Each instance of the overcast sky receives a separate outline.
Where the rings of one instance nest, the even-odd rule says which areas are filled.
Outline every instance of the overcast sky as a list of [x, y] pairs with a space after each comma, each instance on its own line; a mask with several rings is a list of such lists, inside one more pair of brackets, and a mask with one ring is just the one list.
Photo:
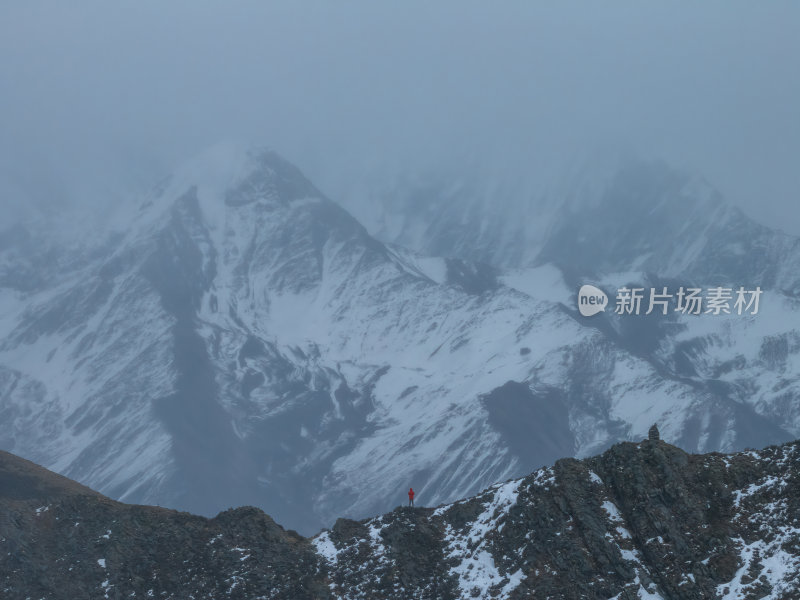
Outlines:
[[800, 2], [540, 2], [212, 2], [208, 1], [50, 2], [8, 0], [0, 3], [0, 197], [5, 216], [36, 195], [57, 203], [81, 196], [98, 198], [98, 190], [132, 187], [220, 140], [245, 140], [270, 146], [323, 180], [331, 165], [357, 178], [377, 158], [421, 168], [465, 153], [498, 163], [510, 156], [538, 155], [603, 144], [620, 145], [700, 172], [757, 218], [800, 235], [800, 108]]

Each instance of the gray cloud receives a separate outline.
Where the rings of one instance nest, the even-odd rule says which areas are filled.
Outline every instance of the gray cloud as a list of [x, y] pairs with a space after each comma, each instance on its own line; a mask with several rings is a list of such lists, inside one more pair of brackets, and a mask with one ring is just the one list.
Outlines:
[[552, 3], [404, 2], [395, 4], [368, 2], [181, 2], [64, 2], [4, 3], [0, 8], [0, 193], [6, 213], [33, 198], [53, 203], [111, 198], [119, 190], [142, 185], [178, 161], [224, 138], [269, 144], [318, 178], [322, 188], [335, 177], [356, 178], [377, 162], [399, 162], [414, 168], [472, 156], [493, 164], [525, 162], [603, 144], [619, 144], [700, 172], [760, 219], [800, 234], [800, 211], [793, 207], [800, 184], [800, 121], [796, 107], [800, 105], [800, 5], [793, 3]]

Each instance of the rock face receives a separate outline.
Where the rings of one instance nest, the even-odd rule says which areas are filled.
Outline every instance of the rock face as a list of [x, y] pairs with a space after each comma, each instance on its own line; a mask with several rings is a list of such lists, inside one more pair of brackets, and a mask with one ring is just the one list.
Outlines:
[[654, 424], [650, 429], [648, 433], [648, 439], [651, 441], [656, 441], [660, 440], [660, 433], [656, 424]]
[[48, 598], [228, 598], [278, 597], [283, 598], [326, 598], [329, 592], [317, 572], [320, 562], [310, 541], [291, 531], [286, 531], [255, 507], [232, 509], [210, 519], [156, 507], [121, 504], [9, 454], [0, 451], [0, 597], [5, 599]]
[[616, 599], [798, 598], [800, 590], [800, 442], [730, 455], [691, 455], [663, 442], [647, 440], [641, 443], [619, 443], [600, 456], [583, 460], [563, 459], [524, 478], [500, 483], [473, 497], [434, 509], [400, 507], [380, 517], [361, 521], [339, 519], [334, 526], [309, 540], [282, 528], [256, 508], [239, 508], [209, 519], [159, 508], [120, 504], [14, 456], [0, 452], [0, 592], [3, 598], [268, 598], [427, 599], [510, 598]]

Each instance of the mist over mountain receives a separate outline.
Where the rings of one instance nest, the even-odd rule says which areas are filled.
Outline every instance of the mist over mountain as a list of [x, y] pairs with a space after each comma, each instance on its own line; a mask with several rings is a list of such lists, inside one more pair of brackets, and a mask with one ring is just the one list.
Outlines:
[[223, 138], [268, 144], [303, 170], [327, 195], [343, 203], [368, 175], [385, 184], [392, 175], [415, 178], [427, 172], [457, 171], [465, 164], [494, 172], [483, 180], [516, 188], [518, 179], [536, 182], [562, 173], [582, 151], [623, 147], [640, 156], [660, 158], [681, 169], [696, 170], [714, 183], [731, 202], [770, 226], [800, 235], [796, 201], [800, 131], [795, 108], [800, 102], [798, 6], [784, 1], [770, 11], [741, 0], [667, 6], [614, 3], [595, 6], [518, 2], [499, 7], [473, 1], [411, 2], [388, 6], [362, 0], [331, 6], [245, 0], [235, 10], [181, 0], [165, 5], [154, 0], [123, 6], [85, 1], [63, 4], [4, 3], [0, 10], [0, 78], [8, 83], [0, 99], [0, 198], [4, 222], [33, 203], [51, 210], [66, 207], [88, 214], [106, 212], [111, 204], [127, 202], [130, 189], [141, 190], [188, 158]]
[[[501, 480], [523, 475], [562, 456], [588, 456], [620, 440], [636, 440], [657, 421], [666, 439], [689, 451], [736, 450], [790, 440], [799, 436], [796, 239], [754, 223], [703, 182], [657, 162], [604, 163], [584, 181], [569, 177], [578, 194], [555, 195], [538, 251], [525, 258], [511, 252], [506, 233], [519, 227], [519, 214], [493, 213], [495, 226], [486, 225], [491, 203], [477, 203], [453, 225], [423, 229], [425, 244], [448, 250], [439, 258], [375, 237], [280, 155], [257, 148], [221, 144], [193, 159], [118, 216], [124, 231], [63, 242], [46, 221], [5, 229], [0, 236], [0, 406], [2, 447], [124, 501], [162, 505], [212, 515], [230, 506], [254, 504], [301, 533], [313, 533], [339, 516], [364, 517], [390, 508], [412, 481], [427, 504], [453, 501]], [[611, 309], [589, 320], [577, 314], [575, 292], [588, 279], [612, 292], [621, 285], [761, 285], [765, 292], [758, 315], [615, 315]], [[420, 212], [420, 205], [437, 206], [434, 192], [422, 202], [399, 203], [410, 231], [423, 223], [453, 223], [449, 210]], [[457, 254], [479, 231], [491, 252]], [[692, 240], [693, 253], [678, 252]]]

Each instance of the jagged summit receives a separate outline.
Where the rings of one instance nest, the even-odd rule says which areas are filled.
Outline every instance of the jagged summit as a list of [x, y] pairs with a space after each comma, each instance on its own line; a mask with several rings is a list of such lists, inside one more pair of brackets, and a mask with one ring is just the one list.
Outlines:
[[729, 455], [692, 455], [659, 440], [618, 444], [599, 456], [582, 460], [564, 459], [522, 478], [496, 484], [477, 495], [438, 507], [398, 508], [382, 516], [361, 521], [338, 519], [333, 527], [310, 539], [283, 529], [260, 510], [248, 507], [226, 511], [211, 519], [160, 509], [114, 503], [78, 485], [49, 483], [62, 478], [10, 455], [0, 454], [0, 586], [4, 598], [140, 597], [268, 597], [280, 599], [402, 599], [413, 597], [439, 599], [548, 597], [562, 599], [650, 598], [668, 600], [756, 597], [789, 598], [796, 594], [800, 567], [800, 442]]
[[787, 598], [797, 593], [797, 578], [800, 573], [800, 446], [797, 442], [733, 455], [691, 455], [662, 441], [621, 442], [599, 456], [583, 460], [563, 459], [524, 478], [496, 485], [474, 497], [434, 509], [398, 509], [389, 515], [357, 523], [343, 521], [314, 539], [315, 545], [332, 569], [331, 588], [338, 597], [351, 597], [348, 590], [360, 590], [352, 597], [401, 598], [403, 594], [447, 598], [648, 598], [659, 599], [764, 597]]

